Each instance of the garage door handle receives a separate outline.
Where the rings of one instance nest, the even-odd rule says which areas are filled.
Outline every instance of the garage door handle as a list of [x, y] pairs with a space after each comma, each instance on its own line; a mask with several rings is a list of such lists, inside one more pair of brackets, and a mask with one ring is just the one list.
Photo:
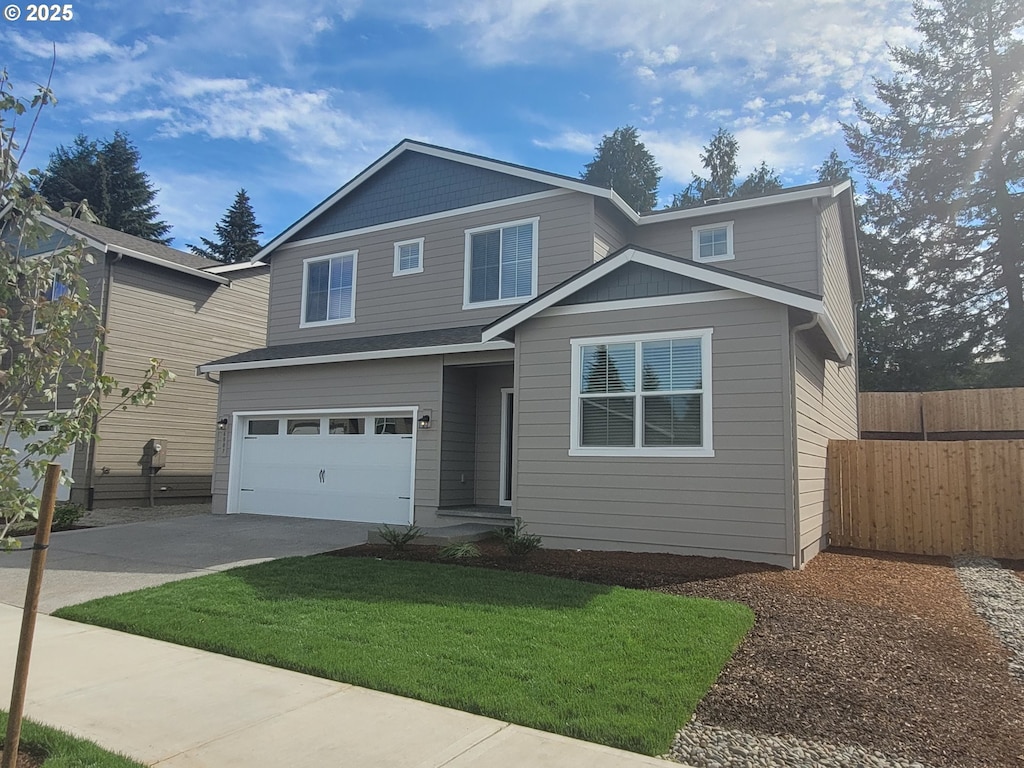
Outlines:
[[325, 469], [321, 469], [319, 473], [319, 479], [320, 483], [325, 483]]
[[412, 497], [404, 496], [400, 496], [399, 499], [408, 500]]
[[250, 492], [254, 491], [254, 489], [246, 488], [240, 488], [240, 491], [246, 491]]

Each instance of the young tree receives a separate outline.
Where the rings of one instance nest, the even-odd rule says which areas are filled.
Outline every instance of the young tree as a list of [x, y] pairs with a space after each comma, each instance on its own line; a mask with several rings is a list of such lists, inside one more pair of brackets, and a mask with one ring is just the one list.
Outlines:
[[[19, 542], [11, 537], [12, 526], [28, 517], [35, 517], [38, 505], [34, 486], [24, 487], [21, 475], [28, 473], [38, 486], [48, 463], [71, 446], [94, 436], [96, 424], [105, 414], [130, 405], [148, 405], [172, 375], [154, 359], [138, 386], [122, 387], [112, 377], [101, 373], [96, 360], [104, 338], [96, 307], [89, 302], [88, 285], [81, 275], [83, 264], [90, 258], [83, 244], [52, 250], [45, 245], [50, 233], [37, 222], [46, 208], [44, 199], [32, 190], [39, 180], [37, 170], [23, 175], [18, 168], [31, 135], [31, 128], [19, 148], [17, 139], [17, 119], [54, 101], [49, 89], [42, 88], [29, 106], [14, 96], [6, 72], [0, 72], [0, 352], [0, 546], [10, 548]], [[20, 453], [13, 448], [15, 434], [29, 443]], [[51, 426], [47, 432], [36, 431], [41, 420]]]
[[80, 203], [85, 199], [102, 224], [116, 230], [168, 245], [170, 226], [164, 221], [158, 220], [159, 212], [154, 202], [157, 190], [153, 189], [148, 175], [139, 169], [140, 153], [124, 132], [116, 131], [112, 139], [98, 142], [80, 134], [69, 148], [60, 146], [52, 153], [46, 171], [39, 184], [39, 190], [53, 209], [59, 211], [68, 203]]
[[260, 250], [259, 237], [263, 231], [256, 221], [248, 194], [244, 188], [238, 191], [234, 201], [215, 228], [219, 241], [213, 241], [202, 237], [203, 248], [191, 244], [187, 245], [195, 254], [229, 263], [248, 261]]
[[934, 3], [915, 2], [914, 13], [923, 41], [919, 47], [894, 48], [891, 53], [896, 73], [891, 80], [876, 82], [876, 95], [885, 108], [877, 113], [862, 102], [857, 104], [859, 123], [844, 126], [848, 144], [863, 172], [896, 202], [889, 232], [894, 252], [918, 253], [921, 261], [915, 267], [916, 287], [932, 299], [930, 312], [943, 323], [957, 322], [972, 330], [973, 351], [1001, 355], [1020, 381], [1024, 375], [1024, 197], [1024, 114], [1019, 107], [1024, 99], [1024, 5], [1014, 0], [938, 0]]
[[581, 178], [588, 183], [598, 186], [611, 188], [638, 212], [648, 212], [657, 205], [657, 189], [661, 178], [660, 174], [661, 168], [639, 138], [638, 130], [631, 125], [616, 129], [611, 135], [605, 135], [597, 149], [593, 160], [585, 166]]

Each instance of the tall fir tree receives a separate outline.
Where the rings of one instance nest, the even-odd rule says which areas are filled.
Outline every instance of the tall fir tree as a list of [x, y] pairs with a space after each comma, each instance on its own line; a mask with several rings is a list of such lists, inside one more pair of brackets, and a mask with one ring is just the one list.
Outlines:
[[603, 136], [592, 161], [585, 166], [581, 178], [589, 184], [613, 189], [623, 200], [638, 212], [648, 212], [657, 205], [657, 191], [660, 180], [660, 167], [640, 139], [637, 129], [631, 125], [613, 130], [612, 134]]
[[[878, 199], [894, 213], [884, 230], [891, 243], [889, 270], [913, 274], [913, 288], [930, 302], [918, 312], [927, 312], [941, 323], [958, 328], [965, 336], [947, 333], [953, 349], [1005, 358], [1004, 375], [1024, 383], [1024, 151], [1024, 5], [1017, 0], [939, 0], [914, 3], [914, 14], [923, 40], [919, 46], [892, 49], [895, 74], [890, 80], [876, 82], [876, 95], [885, 108], [878, 112], [858, 102], [858, 123], [844, 126], [848, 144], [864, 174], [878, 185]], [[915, 255], [916, 261], [906, 265], [907, 254]]]
[[250, 260], [260, 250], [259, 237], [263, 231], [261, 226], [257, 223], [250, 199], [244, 187], [236, 193], [235, 200], [215, 227], [218, 242], [202, 237], [203, 248], [191, 244], [187, 245], [193, 253], [228, 263], [232, 263]]
[[837, 150], [833, 148], [828, 156], [818, 168], [817, 175], [817, 181], [823, 183], [832, 183], [841, 181], [852, 178], [852, 168], [849, 163], [843, 160], [840, 156]]
[[117, 130], [111, 140], [97, 141], [80, 134], [69, 147], [59, 146], [53, 153], [38, 189], [51, 207], [59, 211], [68, 203], [78, 204], [84, 199], [103, 225], [126, 233], [168, 245], [170, 225], [159, 219], [159, 212], [154, 202], [157, 190], [153, 189], [148, 174], [139, 169], [140, 153], [125, 133]]
[[700, 155], [701, 162], [708, 175], [704, 177], [694, 173], [690, 184], [680, 192], [675, 194], [670, 207], [677, 208], [704, 204], [710, 200], [722, 200], [740, 196], [761, 194], [783, 188], [777, 172], [764, 161], [737, 186], [736, 180], [739, 173], [738, 158], [739, 144], [734, 135], [720, 126]]

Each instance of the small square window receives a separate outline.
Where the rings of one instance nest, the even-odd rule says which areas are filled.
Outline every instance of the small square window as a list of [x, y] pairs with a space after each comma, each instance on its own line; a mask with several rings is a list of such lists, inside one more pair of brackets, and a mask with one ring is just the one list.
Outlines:
[[374, 433], [378, 435], [386, 434], [405, 435], [411, 435], [413, 431], [413, 419], [410, 417], [376, 417], [375, 422]]
[[696, 262], [710, 262], [734, 259], [733, 222], [721, 222], [715, 224], [693, 227], [693, 257]]
[[423, 254], [424, 238], [394, 243], [394, 276], [423, 272]]
[[320, 435], [320, 419], [289, 419], [287, 422], [287, 435]]
[[249, 419], [247, 433], [253, 436], [279, 435], [279, 419]]
[[329, 421], [329, 434], [334, 435], [364, 434], [364, 418], [331, 418]]

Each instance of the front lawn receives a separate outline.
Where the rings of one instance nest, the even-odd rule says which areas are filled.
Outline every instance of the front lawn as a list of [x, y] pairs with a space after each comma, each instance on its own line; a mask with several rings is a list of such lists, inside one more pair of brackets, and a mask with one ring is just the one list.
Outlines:
[[745, 606], [517, 573], [423, 563], [319, 556], [278, 560], [89, 602], [58, 611], [55, 615], [214, 651], [447, 706], [549, 731], [648, 754], [664, 754], [678, 728], [685, 723], [753, 622], [753, 613]]
[[[142, 764], [121, 756], [106, 751], [92, 743], [78, 738], [59, 730], [23, 720], [19, 752], [33, 756], [42, 768], [143, 768]], [[0, 748], [2, 748], [2, 734], [6, 733], [7, 712], [0, 712]]]

